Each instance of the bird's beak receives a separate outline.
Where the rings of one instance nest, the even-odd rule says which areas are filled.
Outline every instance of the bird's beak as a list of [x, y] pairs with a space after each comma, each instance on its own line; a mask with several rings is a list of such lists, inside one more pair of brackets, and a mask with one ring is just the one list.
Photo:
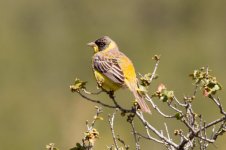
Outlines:
[[91, 42], [87, 44], [88, 46], [93, 47], [97, 45], [93, 42]]
[[99, 51], [98, 46], [94, 43], [96, 42], [91, 42], [87, 44], [89, 46], [93, 48], [94, 49], [94, 53], [97, 53]]

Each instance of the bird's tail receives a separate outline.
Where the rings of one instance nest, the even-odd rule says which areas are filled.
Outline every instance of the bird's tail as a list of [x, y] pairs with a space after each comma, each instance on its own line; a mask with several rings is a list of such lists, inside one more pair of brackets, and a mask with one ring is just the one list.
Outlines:
[[127, 82], [126, 84], [130, 90], [133, 94], [140, 107], [143, 112], [147, 112], [147, 113], [151, 114], [150, 108], [149, 107], [146, 103], [145, 100], [145, 96], [140, 94], [138, 91], [138, 87], [139, 88], [137, 84], [137, 81], [133, 82]]

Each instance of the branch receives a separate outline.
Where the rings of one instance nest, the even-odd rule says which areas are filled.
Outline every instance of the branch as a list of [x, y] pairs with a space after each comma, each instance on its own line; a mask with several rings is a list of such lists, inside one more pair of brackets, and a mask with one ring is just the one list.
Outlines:
[[[170, 136], [167, 125], [165, 122], [164, 124], [166, 131], [167, 136], [170, 142], [171, 141], [173, 140], [171, 139]], [[171, 144], [170, 146], [169, 144], [170, 149], [174, 149]]]
[[153, 71], [149, 81], [151, 83], [152, 82], [154, 78], [159, 64], [160, 60], [160, 56], [155, 55], [153, 59], [157, 60], [156, 61], [156, 63]]
[[79, 95], [87, 100], [101, 105], [105, 107], [112, 108], [117, 108], [117, 106], [112, 106], [104, 103], [99, 100], [95, 100], [88, 97], [84, 95], [79, 91], [80, 92], [77, 92]]
[[115, 111], [111, 116], [110, 114], [108, 115], [109, 119], [110, 128], [111, 130], [113, 139], [116, 150], [120, 150], [119, 149], [116, 138], [114, 130], [114, 126], [113, 128], [114, 124]]
[[222, 122], [222, 123], [217, 132], [213, 135], [212, 139], [215, 140], [216, 140], [219, 135], [224, 135], [222, 134], [226, 132], [226, 122], [225, 124], [226, 121]]
[[131, 124], [132, 129], [132, 133], [134, 136], [134, 138], [136, 146], [136, 150], [140, 150], [139, 138], [137, 133], [135, 129], [134, 123], [133, 119], [130, 124]]
[[150, 123], [146, 121], [143, 116], [142, 113], [136, 112], [136, 116], [140, 119], [144, 126], [151, 130], [153, 132], [162, 140], [168, 144], [173, 146], [175, 148], [179, 147], [178, 146], [178, 145], [168, 139], [161, 134], [163, 133], [161, 133], [152, 126], [149, 124]]
[[220, 104], [220, 100], [218, 97], [217, 99], [215, 98], [211, 95], [209, 95], [209, 98], [212, 99], [215, 104], [219, 107], [220, 111], [220, 113], [226, 116], [226, 113], [223, 108], [221, 102]]
[[[195, 87], [192, 97], [184, 97], [184, 102], [179, 101], [174, 94], [174, 91], [167, 90], [163, 83], [161, 84], [155, 94], [153, 94], [151, 98], [144, 89], [144, 95], [145, 98], [151, 105], [162, 117], [171, 119], [174, 118], [183, 123], [185, 127], [188, 131], [183, 133], [182, 129], [174, 131], [178, 131], [175, 134], [179, 135], [181, 140], [180, 143], [176, 143], [173, 139], [171, 139], [167, 124], [164, 123], [166, 134], [167, 135], [163, 134], [163, 131], [156, 128], [151, 125], [144, 117], [141, 111], [134, 106], [131, 107], [131, 109], [126, 109], [121, 106], [116, 100], [112, 92], [106, 92], [109, 96], [113, 103], [112, 105], [106, 104], [99, 100], [95, 100], [85, 95], [97, 95], [104, 91], [102, 91], [95, 93], [90, 92], [86, 90], [85, 85], [87, 83], [77, 79], [74, 85], [70, 86], [71, 90], [78, 93], [82, 97], [87, 100], [101, 105], [108, 108], [112, 108], [121, 111], [123, 117], [127, 112], [128, 116], [127, 121], [131, 124], [132, 132], [136, 146], [136, 150], [140, 150], [140, 144], [139, 142], [140, 138], [151, 140], [158, 143], [165, 145], [167, 149], [172, 150], [176, 150], [195, 149], [198, 140], [200, 145], [200, 149], [205, 150], [210, 143], [214, 143], [219, 135], [221, 135], [226, 132], [226, 113], [224, 110], [219, 98], [215, 98], [213, 95], [219, 90], [221, 89], [221, 85], [217, 82], [215, 77], [208, 74], [209, 71], [207, 67], [206, 72], [203, 68], [199, 70], [195, 70], [191, 76], [195, 82]], [[203, 90], [205, 96], [210, 98], [219, 109], [220, 112], [223, 116], [207, 124], [203, 119], [201, 115], [197, 115], [193, 109], [192, 101], [194, 100], [197, 94], [199, 87]], [[156, 63], [154, 69], [152, 73], [148, 73], [141, 77], [142, 84], [146, 89], [150, 85], [155, 78], [157, 69], [159, 64], [159, 57], [155, 56]], [[110, 118], [108, 119], [110, 126], [112, 135], [114, 143], [110, 149], [113, 149], [114, 146], [116, 150], [120, 149], [118, 142], [125, 143], [121, 139], [116, 137], [114, 129], [114, 121], [116, 112], [112, 113], [114, 114], [107, 116]], [[174, 111], [175, 115], [169, 115], [163, 112], [155, 103], [152, 99], [153, 97], [157, 97], [164, 102], [167, 102], [169, 109]], [[137, 117], [142, 124], [146, 131], [146, 135], [141, 134], [137, 132], [134, 123], [133, 117]], [[212, 135], [208, 138], [207, 131], [210, 127], [215, 126], [212, 130]], [[91, 131], [95, 123], [94, 119], [90, 127], [87, 121], [87, 128]], [[222, 123], [216, 132], [215, 131], [215, 127], [218, 123]], [[97, 110], [96, 117], [98, 118], [99, 113]], [[154, 134], [153, 138], [150, 133]], [[198, 120], [198, 116], [200, 116], [200, 120]]]
[[156, 110], [158, 110], [156, 111], [164, 117], [167, 118], [175, 118], [175, 115], [167, 115], [163, 113], [153, 101], [149, 96], [150, 95], [146, 94], [145, 97], [147, 101], [151, 103], [152, 107]]
[[134, 112], [134, 111], [132, 108], [131, 110], [123, 108], [119, 105], [115, 99], [115, 97], [114, 96], [110, 96], [110, 98], [114, 101], [112, 102], [116, 105], [114, 106], [123, 112], [123, 113], [127, 113]]
[[188, 105], [183, 103], [181, 103], [174, 95], [173, 99], [174, 101], [180, 105], [180, 106], [185, 107]]
[[[226, 116], [224, 116], [211, 122], [206, 125], [205, 128], [208, 128], [219, 123], [223, 121], [226, 121]], [[197, 132], [200, 132], [202, 130], [204, 130], [204, 126], [202, 129]]]

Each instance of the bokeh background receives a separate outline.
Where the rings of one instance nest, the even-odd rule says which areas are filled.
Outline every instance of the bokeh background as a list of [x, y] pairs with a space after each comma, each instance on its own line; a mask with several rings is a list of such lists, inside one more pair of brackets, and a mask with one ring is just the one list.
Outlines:
[[[79, 0], [0, 0], [0, 66], [1, 70], [0, 77], [0, 149], [35, 150], [45, 149], [46, 144], [53, 142], [61, 149], [68, 149], [74, 146], [76, 142], [80, 142], [86, 129], [85, 120], [92, 120], [95, 113], [94, 104], [86, 101], [77, 95], [70, 92], [69, 85], [73, 83], [75, 78], [78, 77], [88, 82], [89, 90], [96, 91], [96, 85], [91, 68], [91, 58], [93, 51], [85, 44], [104, 35], [109, 35], [117, 42], [121, 50], [129, 56], [134, 63], [137, 72], [143, 73], [152, 72], [154, 63], [151, 58], [155, 54], [161, 54], [162, 58], [158, 71], [159, 79], [155, 81], [150, 90], [154, 91], [159, 83], [165, 83], [169, 89], [173, 89], [180, 100], [185, 95], [192, 94], [193, 88], [192, 82], [188, 75], [195, 69], [204, 66], [209, 66], [222, 85], [226, 85], [226, 71], [225, 67], [226, 61], [226, 1], [209, 1], [153, 0], [136, 0], [124, 1], [118, 0], [110, 1], [102, 0], [96, 1]], [[96, 149], [104, 149], [113, 143], [106, 115], [114, 110], [104, 109], [104, 121], [97, 122], [96, 127], [100, 133], [100, 138], [96, 143]], [[207, 122], [216, 118], [217, 108], [200, 94], [198, 98], [194, 103], [196, 113], [203, 113]], [[125, 118], [115, 120], [116, 130], [130, 147], [134, 147], [133, 139], [130, 130]], [[180, 124], [165, 120], [154, 113], [149, 119], [151, 123], [159, 129], [164, 129], [163, 122], [167, 122], [172, 137], [175, 138], [173, 134], [174, 129], [183, 128]], [[117, 92], [117, 97], [124, 106], [131, 104], [132, 97], [127, 90]], [[152, 142], [142, 141], [142, 149], [163, 149], [161, 145]], [[209, 148], [221, 150], [225, 149], [225, 135]], [[221, 97], [223, 105], [226, 106], [224, 90], [219, 93]], [[163, 110], [168, 112], [163, 103], [158, 103]], [[101, 98], [110, 103], [107, 97], [102, 94]]]

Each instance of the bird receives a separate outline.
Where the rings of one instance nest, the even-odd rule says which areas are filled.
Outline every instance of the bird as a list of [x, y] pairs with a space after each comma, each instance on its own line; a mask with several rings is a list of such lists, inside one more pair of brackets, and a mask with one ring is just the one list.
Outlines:
[[138, 90], [139, 90], [139, 86], [138, 79], [137, 80], [135, 69], [132, 62], [125, 54], [120, 51], [116, 43], [108, 36], [104, 36], [100, 38], [87, 44], [89, 46], [93, 48], [94, 52], [92, 59], [92, 67], [98, 86], [105, 92], [114, 94], [115, 91], [121, 88], [126, 87], [132, 92], [135, 98], [141, 109], [141, 111], [146, 112], [150, 114], [151, 112], [148, 105], [146, 104], [144, 95], [140, 94]]

